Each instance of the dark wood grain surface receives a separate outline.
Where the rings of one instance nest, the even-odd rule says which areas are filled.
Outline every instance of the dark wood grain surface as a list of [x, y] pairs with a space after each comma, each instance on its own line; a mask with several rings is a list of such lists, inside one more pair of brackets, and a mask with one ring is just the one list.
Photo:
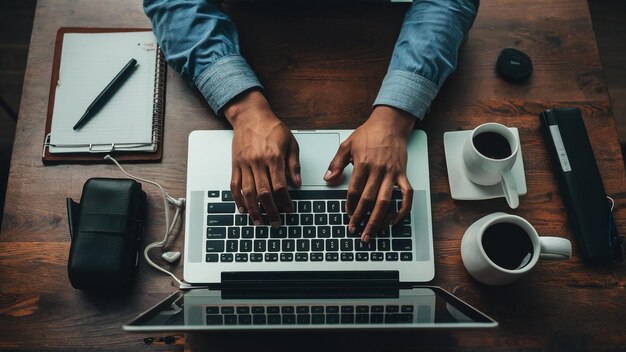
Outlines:
[[[616, 199], [615, 217], [619, 232], [626, 234], [626, 181], [615, 125], [585, 0], [484, 0], [466, 45], [461, 50], [459, 68], [442, 89], [424, 122], [417, 125], [428, 133], [436, 266], [435, 284], [444, 287], [499, 321], [500, 328], [489, 330], [390, 333], [190, 334], [134, 334], [122, 332], [120, 325], [177, 289], [171, 280], [141, 263], [138, 282], [128, 295], [117, 297], [87, 295], [70, 287], [66, 273], [69, 240], [64, 198], [79, 199], [84, 181], [91, 177], [122, 177], [112, 165], [41, 165], [41, 148], [56, 30], [65, 26], [122, 27], [150, 26], [138, 0], [79, 1], [75, 0], [39, 0], [35, 19], [0, 237], [0, 348], [6, 349], [207, 350], [294, 350], [336, 350], [502, 349], [563, 350], [594, 349], [614, 350], [625, 349], [625, 270], [623, 266], [591, 267], [583, 265], [577, 256], [566, 262], [542, 262], [528, 275], [507, 287], [487, 287], [471, 279], [462, 265], [459, 248], [463, 232], [475, 220], [493, 211], [506, 211], [526, 218], [543, 234], [556, 234], [572, 239], [560, 191], [539, 126], [538, 113], [547, 108], [570, 106], [581, 107], [607, 191]], [[240, 29], [242, 49], [261, 80], [277, 114], [292, 128], [355, 128], [366, 119], [384, 75], [406, 5], [245, 6], [235, 4], [227, 9]], [[450, 197], [443, 146], [443, 132], [470, 129], [490, 120], [519, 128], [529, 191], [516, 211], [508, 209], [504, 200], [484, 201], [455, 201]], [[159, 164], [127, 164], [128, 172], [158, 181], [176, 198], [185, 195], [187, 135], [195, 129], [229, 128], [224, 121], [213, 116], [200, 95], [172, 71], [168, 72], [164, 157]], [[503, 47], [516, 47], [530, 54], [534, 62], [534, 74], [525, 85], [511, 85], [497, 78], [493, 62]], [[143, 244], [160, 239], [163, 233], [162, 204], [157, 191], [147, 186], [150, 216]], [[167, 345], [157, 339], [166, 335], [176, 336], [175, 344]], [[182, 230], [171, 246], [182, 249]], [[145, 336], [157, 338], [151, 346], [144, 344]], [[181, 276], [182, 267], [172, 268]]]

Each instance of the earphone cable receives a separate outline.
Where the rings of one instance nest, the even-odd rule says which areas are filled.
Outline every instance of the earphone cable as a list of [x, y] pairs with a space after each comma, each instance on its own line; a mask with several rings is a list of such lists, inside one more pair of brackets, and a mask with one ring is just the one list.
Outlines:
[[[169, 275], [181, 286], [188, 286], [189, 284], [179, 279], [172, 273], [153, 262], [149, 257], [149, 251], [154, 248], [160, 247], [161, 248], [166, 245], [170, 234], [174, 227], [181, 211], [184, 207], [185, 200], [182, 198], [176, 199], [167, 194], [160, 184], [149, 180], [134, 176], [125, 171], [117, 161], [111, 156], [107, 154], [103, 159], [112, 161], [123, 173], [129, 177], [139, 181], [148, 183], [158, 187], [163, 197], [164, 204], [166, 228], [163, 240], [151, 243], [146, 246], [144, 250], [144, 258], [149, 265], [160, 271]], [[169, 204], [171, 204], [177, 209], [171, 224], [169, 220]]]

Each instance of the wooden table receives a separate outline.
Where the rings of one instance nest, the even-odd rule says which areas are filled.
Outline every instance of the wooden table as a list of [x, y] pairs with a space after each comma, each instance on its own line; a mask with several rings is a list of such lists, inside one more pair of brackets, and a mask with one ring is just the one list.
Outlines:
[[[127, 295], [116, 297], [87, 295], [70, 287], [66, 273], [69, 240], [64, 201], [67, 196], [79, 199], [83, 183], [90, 177], [122, 177], [112, 165], [77, 165], [43, 166], [40, 159], [55, 35], [60, 26], [129, 27], [150, 26], [138, 0], [105, 0], [99, 1], [39, 0], [35, 18], [0, 239], [0, 349], [74, 349], [101, 348], [111, 350], [197, 349], [234, 350], [247, 348], [292, 350], [295, 344], [305, 350], [407, 350], [440, 348], [565, 350], [582, 349], [626, 349], [624, 267], [588, 267], [576, 257], [567, 262], [540, 263], [533, 273], [506, 287], [487, 287], [471, 279], [462, 265], [459, 249], [461, 236], [473, 221], [493, 211], [505, 211], [525, 217], [541, 232], [571, 238], [562, 198], [539, 126], [538, 113], [547, 108], [574, 106], [581, 107], [607, 191], [616, 199], [615, 216], [619, 232], [626, 235], [626, 181], [613, 117], [588, 11], [586, 0], [484, 0], [468, 41], [461, 51], [459, 69], [445, 84], [426, 119], [419, 127], [428, 132], [437, 276], [433, 283], [453, 292], [500, 322], [500, 328], [488, 330], [388, 333], [192, 334], [132, 334], [121, 331], [121, 324], [177, 289], [170, 279], [141, 264], [138, 285]], [[277, 114], [292, 128], [355, 128], [366, 119], [387, 66], [406, 5], [340, 5], [298, 8], [277, 5], [255, 8], [239, 5], [228, 9], [240, 28], [243, 51], [263, 83]], [[470, 129], [489, 120], [520, 128], [528, 190], [517, 210], [509, 210], [504, 201], [454, 201], [450, 196], [443, 149], [444, 131]], [[186, 137], [192, 130], [229, 127], [224, 121], [213, 117], [202, 97], [170, 70], [168, 76], [164, 158], [161, 163], [128, 165], [128, 172], [159, 181], [175, 197], [184, 196], [186, 171]], [[516, 47], [530, 54], [534, 61], [534, 73], [527, 85], [509, 85], [495, 76], [494, 61], [503, 47]], [[161, 201], [156, 191], [148, 186], [150, 215], [144, 244], [160, 238], [163, 230]], [[157, 339], [166, 335], [177, 337], [174, 345], [167, 345]], [[156, 337], [151, 347], [144, 344], [144, 337]], [[173, 248], [182, 248], [180, 233]]]

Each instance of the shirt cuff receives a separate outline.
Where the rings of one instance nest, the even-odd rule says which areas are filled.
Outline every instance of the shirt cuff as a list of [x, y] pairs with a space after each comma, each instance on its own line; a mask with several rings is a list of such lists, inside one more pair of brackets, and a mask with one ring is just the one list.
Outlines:
[[223, 107], [231, 100], [241, 93], [255, 87], [262, 88], [262, 87], [255, 74], [242, 56], [236, 55], [230, 55], [221, 58], [204, 70], [196, 80], [195, 84], [203, 95], [210, 106], [217, 114], [221, 115]]
[[438, 88], [435, 83], [424, 77], [411, 72], [400, 70], [389, 70], [383, 81], [381, 88], [373, 105], [388, 105], [400, 109], [409, 113], [422, 120], [432, 101], [438, 92]]

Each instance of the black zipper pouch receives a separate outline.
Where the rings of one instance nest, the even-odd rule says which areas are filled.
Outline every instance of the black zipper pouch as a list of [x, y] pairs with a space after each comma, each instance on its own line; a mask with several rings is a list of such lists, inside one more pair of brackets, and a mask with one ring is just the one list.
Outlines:
[[141, 184], [133, 180], [127, 179], [91, 178], [84, 184], [80, 204], [74, 202], [71, 198], [67, 198], [68, 221], [70, 229], [71, 243], [68, 264], [68, 276], [73, 287], [82, 290], [123, 290], [128, 288], [134, 280], [138, 259], [139, 241], [141, 237], [145, 215], [145, 193], [142, 189]]

